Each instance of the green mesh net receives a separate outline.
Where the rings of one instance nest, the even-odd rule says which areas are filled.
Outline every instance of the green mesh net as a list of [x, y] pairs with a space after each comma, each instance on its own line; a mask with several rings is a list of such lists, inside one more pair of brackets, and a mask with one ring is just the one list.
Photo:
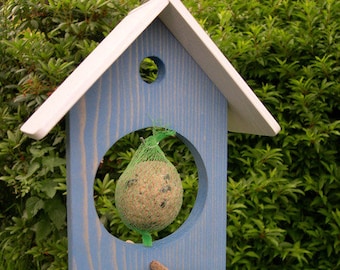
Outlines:
[[115, 193], [115, 199], [116, 207], [121, 218], [125, 225], [141, 234], [144, 246], [152, 246], [151, 232], [159, 231], [163, 229], [173, 222], [180, 210], [182, 204], [183, 190], [180, 177], [176, 169], [166, 156], [158, 145], [161, 140], [169, 136], [175, 135], [175, 132], [171, 130], [164, 130], [158, 131], [154, 130], [154, 134], [143, 141], [135, 153], [131, 161], [123, 173], [118, 180]]

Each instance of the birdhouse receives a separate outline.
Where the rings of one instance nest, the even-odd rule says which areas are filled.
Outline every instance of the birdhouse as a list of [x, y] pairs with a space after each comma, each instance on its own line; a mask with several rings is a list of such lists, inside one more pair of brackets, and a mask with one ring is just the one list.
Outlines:
[[[69, 253], [69, 269], [93, 269], [148, 269], [150, 262], [156, 260], [172, 270], [226, 269], [226, 196], [227, 164], [227, 131], [273, 136], [279, 132], [280, 127], [249, 87], [185, 7], [180, 0], [150, 0], [129, 13], [38, 109], [20, 129], [36, 140], [42, 138], [67, 114], [67, 198]], [[113, 144], [127, 134], [140, 129], [153, 126], [153, 120], [160, 120], [171, 127], [192, 152], [198, 169], [199, 189], [195, 204], [189, 217], [179, 229], [170, 235], [153, 243], [152, 247], [136, 244], [127, 243], [111, 235], [100, 222], [94, 205], [93, 192], [94, 179], [102, 157]], [[139, 67], [145, 58], [152, 59], [157, 67], [156, 77], [153, 82], [143, 80]]]

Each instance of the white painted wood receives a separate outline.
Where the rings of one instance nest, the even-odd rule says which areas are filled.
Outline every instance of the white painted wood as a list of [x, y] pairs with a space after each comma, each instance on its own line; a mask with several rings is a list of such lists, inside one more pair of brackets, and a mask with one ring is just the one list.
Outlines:
[[276, 134], [280, 131], [280, 127], [276, 121], [245, 82], [204, 30], [186, 8], [180, 0], [170, 0], [170, 4], [159, 16], [162, 21], [201, 67], [204, 71], [215, 84], [227, 99], [229, 104], [228, 119], [228, 130], [236, 132], [272, 136]]
[[95, 49], [73, 72], [54, 92], [27, 121], [21, 128], [21, 131], [33, 138], [38, 140], [44, 137], [68, 112], [74, 105], [89, 89], [98, 79], [119, 57], [131, 44], [151, 23], [168, 4], [168, 0], [154, 0], [147, 2], [129, 13], [99, 45]]
[[151, 23], [158, 16], [181, 44], [201, 67], [227, 99], [229, 103], [228, 120], [229, 131], [272, 136], [280, 131], [279, 125], [253, 92], [194, 18], [180, 0], [150, 0], [134, 10], [123, 20], [73, 72], [44, 103], [20, 129], [34, 139], [41, 139], [60, 121], [72, 107], [87, 91], [93, 84]]

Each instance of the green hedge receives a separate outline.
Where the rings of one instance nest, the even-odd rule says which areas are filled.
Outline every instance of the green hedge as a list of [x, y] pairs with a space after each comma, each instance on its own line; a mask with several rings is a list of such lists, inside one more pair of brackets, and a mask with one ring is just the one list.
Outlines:
[[[336, 0], [311, 0], [297, 1], [283, 0], [245, 1], [239, 0], [217, 1], [185, 0], [185, 4], [279, 122], [283, 129], [278, 136], [272, 138], [229, 133], [228, 173], [227, 246], [227, 269], [339, 269], [340, 237], [340, 156], [339, 152], [340, 118], [340, 2]], [[67, 269], [65, 137], [63, 120], [43, 141], [32, 141], [19, 131], [19, 127], [34, 111], [129, 11], [138, 5], [138, 1], [112, 0], [71, 1], [67, 0], [7, 0], [0, 4], [0, 205], [0, 253], [1, 269]], [[111, 231], [127, 237], [128, 231], [107, 211], [111, 206], [106, 199], [117, 176], [99, 173], [95, 188], [97, 209]], [[191, 156], [185, 148], [177, 147], [180, 151], [169, 152], [170, 156], [190, 179], [186, 179], [187, 197], [184, 205], [192, 207], [197, 186], [195, 167], [179, 161], [181, 156]], [[129, 161], [135, 145], [137, 136], [131, 135], [118, 145], [118, 150], [108, 152], [107, 160]], [[120, 170], [121, 161], [107, 165]], [[167, 145], [179, 143], [174, 140]]]

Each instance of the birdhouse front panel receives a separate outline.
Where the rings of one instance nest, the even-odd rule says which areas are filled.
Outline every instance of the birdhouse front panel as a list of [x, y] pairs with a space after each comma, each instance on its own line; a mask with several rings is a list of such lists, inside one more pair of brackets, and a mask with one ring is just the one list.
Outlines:
[[[148, 269], [150, 261], [157, 260], [172, 270], [179, 269], [188, 270], [225, 269], [226, 229], [227, 130], [227, 100], [187, 52], [158, 18], [152, 23], [93, 85], [71, 110], [68, 116], [68, 198], [69, 254], [69, 269], [117, 269], [121, 270]], [[93, 192], [94, 179], [99, 165], [107, 150], [122, 137], [131, 132], [148, 127], [152, 127], [155, 122], [160, 122], [177, 132], [177, 136], [188, 146], [194, 157], [199, 173], [199, 189], [194, 208], [185, 223], [174, 233], [160, 240], [155, 241], [152, 247], [146, 247], [141, 244], [126, 243], [111, 235], [100, 222], [94, 205]], [[156, 60], [158, 76], [154, 82], [148, 83], [143, 80], [140, 74], [140, 64], [146, 56]]]

